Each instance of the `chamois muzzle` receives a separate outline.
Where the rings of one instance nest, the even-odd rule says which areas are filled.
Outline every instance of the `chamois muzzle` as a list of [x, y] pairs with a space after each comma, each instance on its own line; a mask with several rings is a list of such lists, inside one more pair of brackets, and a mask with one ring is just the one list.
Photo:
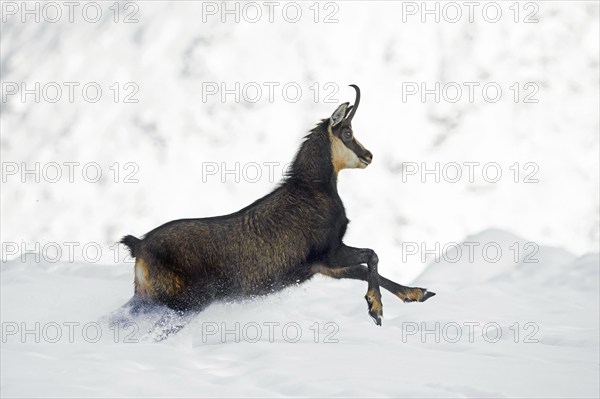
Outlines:
[[365, 149], [365, 153], [360, 155], [358, 155], [359, 160], [367, 166], [368, 165], [372, 162], [373, 156], [371, 152]]

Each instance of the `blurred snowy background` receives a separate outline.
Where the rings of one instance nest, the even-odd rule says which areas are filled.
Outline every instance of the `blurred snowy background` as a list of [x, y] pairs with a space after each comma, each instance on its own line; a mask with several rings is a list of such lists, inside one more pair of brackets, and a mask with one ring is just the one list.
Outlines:
[[[2, 172], [1, 219], [2, 260], [20, 266], [19, 253], [55, 242], [63, 251], [58, 270], [84, 274], [85, 267], [66, 268], [69, 243], [76, 242], [75, 259], [82, 262], [82, 245], [98, 242], [103, 254], [97, 264], [117, 264], [108, 274], [119, 279], [118, 298], [105, 294], [115, 290], [113, 282], [94, 284], [101, 271], [88, 263], [88, 280], [66, 280], [96, 294], [90, 301], [105, 304], [91, 319], [125, 301], [131, 293], [131, 269], [122, 269], [124, 250], [114, 259], [114, 243], [125, 234], [141, 235], [168, 220], [231, 213], [272, 190], [307, 132], [322, 118], [328, 117], [340, 102], [355, 100], [350, 82], [361, 86], [363, 97], [353, 124], [357, 138], [374, 154], [374, 163], [365, 170], [341, 172], [339, 189], [351, 222], [346, 238], [347, 244], [373, 248], [379, 253], [381, 274], [408, 283], [420, 274], [433, 257], [406, 256], [404, 244], [415, 243], [429, 250], [496, 228], [539, 246], [557, 247], [569, 252], [564, 268], [576, 268], [575, 258], [599, 251], [599, 2], [560, 1], [480, 3], [471, 10], [462, 3], [378, 2], [281, 3], [270, 14], [267, 6], [238, 3], [179, 1], [77, 3], [70, 22], [69, 7], [33, 3], [8, 2], [2, 2], [0, 65], [2, 96], [0, 119]], [[30, 281], [14, 267], [3, 268], [3, 314], [17, 320], [36, 308], [35, 302], [13, 307], [23, 290], [34, 289], [43, 297], [45, 276]], [[586, 320], [586, 338], [573, 345], [597, 353], [591, 369], [597, 376], [598, 316], [570, 313], [575, 322]], [[463, 177], [454, 183], [421, 172], [432, 167], [460, 164]], [[487, 392], [433, 388], [404, 394], [481, 396]], [[597, 255], [588, 255], [581, 281], [597, 278]], [[534, 266], [549, 279], [559, 279], [565, 273], [541, 264]], [[28, 363], [12, 369], [12, 383], [31, 371]], [[586, 380], [579, 394], [597, 396], [598, 390]], [[483, 175], [484, 164], [499, 165], [502, 175], [494, 184], [495, 168]], [[580, 300], [584, 301], [598, 302], [597, 284]], [[439, 101], [420, 89], [433, 89], [440, 83]], [[52, 289], [68, 291], [70, 285], [59, 278]], [[473, 182], [469, 178], [468, 162], [476, 162]], [[476, 240], [503, 237], [501, 233], [476, 236]], [[103, 173], [98, 182], [87, 182], [95, 177], [95, 164]], [[14, 395], [23, 384], [11, 384], [6, 391]], [[529, 396], [535, 392], [515, 389], [512, 394]], [[433, 289], [435, 278], [426, 273], [428, 286]], [[23, 169], [34, 169], [39, 162], [39, 171], [23, 175]], [[362, 287], [355, 296], [362, 310]], [[75, 163], [72, 183], [67, 163]], [[22, 347], [15, 347], [13, 360], [21, 356]], [[470, 266], [459, 273], [478, 275]], [[221, 174], [239, 164], [238, 173]], [[456, 169], [447, 168], [447, 177], [454, 178]], [[492, 397], [506, 392], [495, 386]], [[363, 322], [359, 311], [347, 311]], [[269, 391], [290, 394], [292, 388]], [[263, 166], [257, 180], [255, 164]], [[504, 256], [511, 254], [507, 238]], [[84, 179], [84, 165], [92, 165]], [[254, 103], [257, 87], [262, 97]], [[62, 175], [56, 180], [56, 163]], [[493, 88], [502, 89], [498, 99]]]
[[[440, 24], [416, 2], [417, 12], [402, 2], [381, 2], [367, 8], [360, 2], [320, 4], [317, 24], [311, 4], [302, 4], [302, 18], [291, 24], [295, 9], [281, 5], [273, 11], [273, 24], [268, 21], [268, 8], [262, 7], [262, 18], [254, 24], [255, 10], [239, 4], [239, 24], [216, 3], [188, 2], [141, 2], [120, 9], [117, 24], [113, 4], [101, 3], [102, 17], [96, 24], [85, 21], [94, 17], [95, 8], [75, 7], [71, 24], [66, 6], [58, 23], [44, 22], [54, 16], [52, 8], [40, 9], [41, 21], [21, 23], [23, 9], [3, 17], [1, 70], [4, 87], [2, 109], [2, 160], [5, 164], [2, 198], [2, 242], [32, 243], [99, 242], [111, 260], [109, 247], [125, 233], [139, 235], [171, 219], [225, 214], [240, 208], [272, 189], [301, 142], [301, 138], [320, 119], [330, 115], [339, 102], [354, 101], [354, 92], [346, 85], [356, 82], [363, 90], [363, 101], [354, 125], [357, 136], [374, 154], [374, 163], [366, 171], [345, 171], [340, 177], [340, 190], [352, 222], [347, 239], [348, 243], [379, 248], [385, 267], [399, 268], [402, 241], [447, 244], [487, 228], [503, 228], [541, 245], [561, 246], [578, 254], [599, 250], [598, 3], [541, 2], [535, 9], [519, 5], [518, 23], [514, 23], [515, 11], [503, 2], [501, 19], [493, 24], [494, 8], [475, 7], [471, 24], [466, 6], [460, 22], [450, 24], [454, 11], [438, 2]], [[424, 82], [429, 89], [454, 81], [464, 89], [455, 104], [428, 94], [423, 104], [420, 94], [406, 95], [407, 86]], [[427, 168], [455, 162], [462, 166], [462, 178], [454, 184], [427, 174], [421, 182], [422, 161]], [[501, 166], [502, 178], [495, 184], [482, 179], [483, 165], [494, 162]], [[83, 166], [96, 161], [103, 175], [98, 183], [88, 183], [82, 176]], [[82, 87], [92, 81], [103, 90], [98, 103], [85, 101]], [[482, 86], [491, 82], [502, 88], [502, 97], [495, 103], [485, 100]], [[251, 161], [263, 166], [257, 182], [245, 181], [243, 166]], [[30, 91], [40, 82], [40, 103], [30, 94], [21, 102], [23, 81]], [[221, 84], [232, 90], [239, 83], [240, 102], [230, 94], [221, 102]], [[240, 162], [239, 183], [232, 174], [221, 177], [221, 163], [231, 170]], [[43, 99], [56, 97], [48, 82], [62, 86], [62, 98], [53, 104]], [[35, 174], [21, 176], [22, 168], [34, 168], [40, 162], [40, 183], [34, 182]], [[416, 163], [420, 170], [414, 175], [401, 176], [404, 163]], [[253, 82], [262, 87], [262, 98], [255, 103], [243, 100], [255, 98], [252, 86], [243, 86]], [[471, 183], [464, 162], [479, 162]], [[71, 184], [65, 162], [79, 162]], [[57, 174], [50, 162], [61, 164], [62, 177], [55, 183], [48, 182]], [[283, 85], [290, 83], [303, 90], [299, 97], [291, 87], [286, 101]], [[203, 179], [203, 164], [220, 169]], [[473, 102], [469, 101], [466, 82], [475, 82]], [[18, 83], [20, 91], [10, 95], [6, 82]], [[520, 84], [520, 99], [515, 104], [512, 84]], [[65, 82], [75, 82], [73, 103]], [[416, 255], [409, 269], [418, 269], [421, 259]], [[271, 103], [266, 82], [275, 83]], [[270, 180], [267, 162], [277, 162]], [[515, 162], [519, 162], [519, 182], [515, 184]], [[253, 179], [257, 169], [246, 169], [246, 175]], [[449, 85], [446, 99], [457, 97]], [[539, 183], [523, 183], [530, 174]], [[524, 103], [527, 93], [538, 103]], [[92, 166], [87, 172], [92, 180], [97, 170]], [[453, 178], [456, 169], [448, 168], [447, 175]], [[125, 184], [128, 176], [140, 182]], [[124, 103], [126, 95], [138, 103]], [[122, 23], [128, 17], [140, 22]], [[207, 94], [215, 86], [218, 94]], [[120, 99], [113, 101], [118, 87]]]

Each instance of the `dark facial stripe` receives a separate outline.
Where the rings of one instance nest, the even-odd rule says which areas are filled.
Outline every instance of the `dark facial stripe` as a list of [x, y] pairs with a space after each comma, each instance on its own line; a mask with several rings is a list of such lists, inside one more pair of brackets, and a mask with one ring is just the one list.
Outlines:
[[370, 152], [365, 148], [354, 138], [350, 141], [344, 143], [348, 149], [349, 148], [352, 151], [360, 158], [367, 158], [370, 156]]

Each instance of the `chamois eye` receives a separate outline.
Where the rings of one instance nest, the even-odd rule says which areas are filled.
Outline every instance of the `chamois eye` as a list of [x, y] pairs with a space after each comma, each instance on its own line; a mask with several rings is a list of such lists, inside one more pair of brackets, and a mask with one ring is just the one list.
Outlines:
[[352, 131], [350, 130], [345, 130], [343, 133], [343, 137], [344, 139], [348, 139], [352, 138]]

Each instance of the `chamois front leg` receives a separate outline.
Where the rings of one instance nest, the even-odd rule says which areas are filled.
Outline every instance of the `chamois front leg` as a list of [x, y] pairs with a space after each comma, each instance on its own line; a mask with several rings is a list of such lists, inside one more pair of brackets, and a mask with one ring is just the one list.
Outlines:
[[381, 319], [383, 315], [378, 269], [378, 258], [376, 253], [372, 249], [364, 248], [356, 248], [343, 245], [330, 255], [327, 260], [329, 267], [342, 267], [352, 265], [358, 265], [366, 263], [368, 270], [367, 278], [368, 284], [368, 289], [365, 298], [367, 302], [369, 314], [377, 325], [381, 325]]
[[[386, 278], [380, 275], [379, 278], [380, 286], [398, 297], [404, 302], [423, 302], [436, 294], [424, 288], [404, 286]], [[345, 267], [338, 267], [334, 268], [317, 265], [313, 269], [314, 272], [338, 279], [353, 279], [357, 280], [368, 281], [368, 268], [363, 265], [357, 265]]]

